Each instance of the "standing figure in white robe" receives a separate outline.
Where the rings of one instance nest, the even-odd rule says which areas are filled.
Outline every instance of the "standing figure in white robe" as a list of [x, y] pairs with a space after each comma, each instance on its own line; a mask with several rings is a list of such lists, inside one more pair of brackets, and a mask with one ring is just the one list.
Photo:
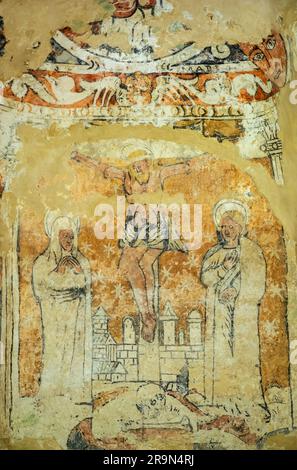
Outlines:
[[91, 274], [88, 260], [81, 254], [77, 247], [77, 237], [79, 229], [79, 219], [62, 216], [58, 216], [53, 212], [49, 212], [45, 221], [45, 229], [50, 241], [46, 250], [35, 260], [33, 268], [33, 289], [35, 297], [40, 306], [41, 314], [43, 338], [43, 349], [41, 381], [39, 395], [46, 398], [57, 396], [63, 396], [70, 399], [75, 403], [89, 403], [91, 398], [92, 338], [91, 309]]
[[262, 387], [260, 364], [259, 324], [259, 309], [262, 298], [265, 292], [266, 272], [266, 264], [261, 248], [246, 236], [246, 228], [248, 212], [246, 207], [238, 201], [232, 200], [222, 200], [214, 207], [214, 218], [220, 240], [218, 244], [207, 251], [202, 264], [201, 281], [207, 287], [206, 310], [205, 355], [204, 379], [206, 402], [211, 405], [223, 405], [227, 404], [228, 408], [232, 407], [233, 412], [251, 416], [255, 411], [267, 418], [269, 414], [266, 407]]

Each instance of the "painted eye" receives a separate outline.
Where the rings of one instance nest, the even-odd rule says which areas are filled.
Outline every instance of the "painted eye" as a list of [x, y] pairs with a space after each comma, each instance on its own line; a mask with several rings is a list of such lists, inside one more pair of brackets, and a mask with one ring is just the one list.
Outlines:
[[262, 52], [259, 52], [255, 54], [253, 58], [254, 61], [259, 61], [263, 60], [265, 56], [264, 55]]
[[275, 47], [276, 41], [274, 38], [270, 38], [266, 43], [266, 47], [268, 50], [272, 50]]

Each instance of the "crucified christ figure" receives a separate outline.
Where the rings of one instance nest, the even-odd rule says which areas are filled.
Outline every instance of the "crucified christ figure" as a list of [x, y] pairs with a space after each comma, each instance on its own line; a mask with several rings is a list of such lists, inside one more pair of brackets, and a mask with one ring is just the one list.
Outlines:
[[[148, 342], [153, 342], [157, 323], [157, 313], [155, 309], [155, 279], [154, 264], [164, 251], [169, 250], [187, 251], [185, 245], [179, 240], [171, 240], [162, 236], [160, 229], [156, 228], [154, 238], [148, 237], [129, 237], [128, 225], [133, 230], [133, 220], [134, 216], [127, 215], [125, 227], [125, 238], [119, 242], [122, 252], [119, 266], [125, 274], [131, 286], [136, 304], [138, 308], [141, 320], [141, 334], [143, 339]], [[111, 166], [101, 161], [79, 153], [75, 151], [72, 155], [72, 159], [89, 167], [102, 174], [106, 178], [115, 178], [121, 181], [126, 200], [130, 204], [139, 204], [140, 195], [144, 196], [148, 193], [152, 194], [163, 189], [164, 180], [172, 175], [186, 174], [191, 171], [191, 160], [166, 166], [161, 166], [148, 158], [143, 158], [130, 164], [127, 169]], [[144, 232], [148, 227], [144, 225]]]

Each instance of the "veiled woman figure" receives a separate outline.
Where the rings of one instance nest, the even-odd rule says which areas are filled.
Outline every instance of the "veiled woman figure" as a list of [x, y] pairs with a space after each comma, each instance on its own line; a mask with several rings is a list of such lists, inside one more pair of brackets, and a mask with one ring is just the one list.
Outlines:
[[65, 396], [77, 403], [89, 403], [91, 398], [92, 338], [91, 311], [91, 276], [89, 262], [79, 251], [77, 245], [77, 238], [79, 230], [79, 219], [66, 216], [60, 216], [53, 212], [48, 212], [45, 221], [45, 230], [50, 240], [47, 249], [35, 261], [33, 267], [33, 289], [35, 297], [40, 306], [43, 336], [43, 364], [39, 396], [45, 397], [58, 396]]
[[247, 238], [246, 226], [248, 215], [248, 210], [240, 201], [232, 200], [222, 200], [214, 207], [214, 219], [219, 236], [219, 243], [207, 251], [202, 264], [201, 281], [207, 287], [206, 310], [205, 355], [204, 377], [205, 381], [205, 392], [207, 403], [214, 405], [231, 405], [235, 413], [242, 413], [248, 416], [256, 411], [263, 416], [262, 411], [267, 414], [262, 387], [260, 365], [259, 323], [259, 308], [261, 300], [265, 292], [266, 272], [266, 264], [261, 248], [253, 241]]

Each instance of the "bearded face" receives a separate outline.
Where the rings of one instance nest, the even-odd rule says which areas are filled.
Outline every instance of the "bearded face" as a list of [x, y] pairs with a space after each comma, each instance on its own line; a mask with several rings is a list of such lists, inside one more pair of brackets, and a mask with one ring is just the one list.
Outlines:
[[147, 184], [149, 180], [150, 174], [150, 165], [149, 160], [145, 159], [140, 161], [135, 162], [129, 166], [129, 173], [132, 179], [136, 180], [139, 184]]

